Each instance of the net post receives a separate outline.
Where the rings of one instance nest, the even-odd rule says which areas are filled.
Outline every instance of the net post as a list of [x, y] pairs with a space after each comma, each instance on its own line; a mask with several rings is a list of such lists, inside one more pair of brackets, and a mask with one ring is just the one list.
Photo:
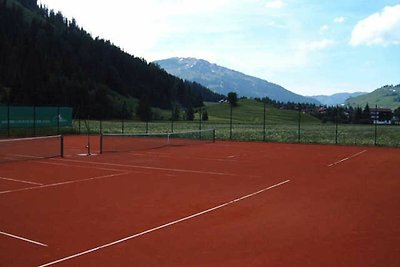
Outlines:
[[60, 155], [63, 159], [64, 155], [64, 137], [62, 134], [60, 137], [60, 147], [61, 145], [60, 149], [61, 155]]

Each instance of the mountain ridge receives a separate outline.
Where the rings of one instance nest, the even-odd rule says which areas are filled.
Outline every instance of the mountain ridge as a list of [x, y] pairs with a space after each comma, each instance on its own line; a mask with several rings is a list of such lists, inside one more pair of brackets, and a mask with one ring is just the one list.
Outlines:
[[307, 97], [296, 94], [277, 84], [224, 67], [207, 61], [203, 59], [199, 59], [191, 57], [187, 58], [179, 57], [175, 57], [166, 59], [154, 61], [157, 64], [167, 72], [180, 78], [196, 82], [212, 90], [217, 93], [226, 94], [232, 91], [236, 92], [240, 96], [255, 98], [267, 97], [273, 100], [283, 102], [288, 102], [320, 104], [318, 101], [310, 97]]
[[352, 97], [356, 97], [361, 95], [368, 94], [365, 92], [358, 92], [350, 93], [344, 92], [342, 93], [337, 93], [330, 95], [318, 95], [310, 96], [313, 98], [317, 100], [322, 104], [327, 106], [331, 106], [344, 104], [346, 100]]

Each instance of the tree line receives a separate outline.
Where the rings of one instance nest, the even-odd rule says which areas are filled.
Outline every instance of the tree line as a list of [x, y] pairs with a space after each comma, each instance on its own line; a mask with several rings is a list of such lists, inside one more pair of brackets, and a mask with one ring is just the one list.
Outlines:
[[0, 103], [8, 103], [22, 105], [64, 105], [73, 107], [75, 113], [82, 117], [90, 116], [96, 118], [131, 117], [134, 111], [125, 100], [131, 98], [142, 99], [148, 106], [166, 109], [172, 109], [175, 105], [184, 109], [203, 107], [203, 101], [218, 101], [222, 96], [214, 93], [200, 84], [183, 80], [169, 74], [155, 64], [146, 62], [143, 58], [136, 57], [125, 52], [107, 40], [92, 36], [83, 29], [79, 27], [74, 19], [69, 20], [60, 13], [38, 5], [36, 0], [0, 0]]

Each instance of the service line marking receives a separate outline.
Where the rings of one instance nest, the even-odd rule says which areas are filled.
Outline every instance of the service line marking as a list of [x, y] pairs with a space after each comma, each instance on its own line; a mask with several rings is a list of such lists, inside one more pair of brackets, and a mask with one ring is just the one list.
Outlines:
[[[52, 162], [38, 161], [38, 163], [43, 164], [55, 165], [60, 166], [72, 167], [81, 168], [95, 169], [100, 170], [111, 171], [115, 171], [120, 172], [125, 170], [117, 169], [106, 168], [98, 167], [80, 165], [76, 165], [61, 163]], [[87, 162], [79, 161], [82, 163], [86, 163]]]
[[190, 173], [205, 174], [213, 175], [228, 176], [239, 176], [236, 174], [229, 173], [213, 172], [207, 171], [191, 170], [183, 169], [167, 168], [157, 167], [145, 166], [137, 165], [119, 164], [113, 163], [93, 162], [86, 162], [77, 160], [63, 159], [52, 159], [54, 160], [58, 160], [74, 162], [78, 162], [82, 163], [100, 165], [111, 166], [120, 167], [135, 168], [151, 170], [171, 171], [172, 172]]
[[332, 167], [333, 166], [341, 163], [350, 159], [358, 156], [366, 152], [367, 152], [367, 150], [363, 150], [363, 151], [357, 153], [345, 158], [333, 163], [329, 164], [328, 167]]
[[0, 231], [0, 234], [16, 239], [17, 239], [30, 243], [45, 247], [48, 247], [48, 245], [32, 240], [19, 236], [4, 232]]
[[43, 185], [42, 183], [38, 183], [24, 180], [9, 178], [4, 177], [0, 177], [0, 179], [10, 181], [16, 182], [29, 184], [36, 185]]
[[17, 192], [34, 190], [59, 186], [89, 181], [96, 180], [118, 176], [127, 174], [132, 173], [134, 173], [130, 171], [128, 172], [121, 173], [115, 174], [105, 175], [101, 176], [97, 176], [89, 178], [77, 180], [73, 180], [67, 181], [51, 184], [47, 184], [39, 186], [34, 187], [30, 187], [12, 190], [4, 191], [0, 191], [0, 195], [2, 194], [13, 193]]
[[208, 209], [185, 217], [150, 229], [144, 231], [109, 243], [75, 254], [38, 266], [40, 267], [44, 267], [52, 265], [85, 255], [115, 245], [144, 235], [149, 234], [153, 232], [194, 218], [211, 212], [225, 207], [227, 206], [262, 193], [264, 192], [283, 185], [291, 181], [286, 179], [285, 181], [278, 183], [268, 187], [247, 195], [241, 197], [222, 204]]

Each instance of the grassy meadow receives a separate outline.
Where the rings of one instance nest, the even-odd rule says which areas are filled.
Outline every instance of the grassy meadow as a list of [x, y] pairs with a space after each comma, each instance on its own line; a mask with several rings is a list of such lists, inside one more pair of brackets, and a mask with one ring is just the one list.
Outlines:
[[[239, 101], [239, 106], [232, 109], [232, 132], [230, 120], [230, 107], [228, 103], [207, 103], [203, 110], [208, 112], [208, 121], [200, 121], [198, 111], [194, 121], [179, 120], [171, 122], [170, 120], [154, 121], [147, 123], [135, 120], [129, 121], [116, 120], [112, 121], [82, 121], [75, 120], [73, 127], [75, 132], [86, 133], [88, 126], [91, 133], [137, 133], [174, 132], [203, 129], [216, 129], [216, 140], [268, 141], [274, 142], [336, 144], [351, 145], [375, 145], [400, 147], [400, 125], [377, 125], [375, 137], [375, 125], [340, 124], [336, 127], [333, 123], [321, 123], [317, 118], [305, 113], [300, 114], [296, 111], [277, 109], [271, 106], [266, 105], [265, 128], [264, 133], [264, 104], [256, 101], [247, 99]], [[168, 117], [168, 112], [164, 110], [164, 116]]]

